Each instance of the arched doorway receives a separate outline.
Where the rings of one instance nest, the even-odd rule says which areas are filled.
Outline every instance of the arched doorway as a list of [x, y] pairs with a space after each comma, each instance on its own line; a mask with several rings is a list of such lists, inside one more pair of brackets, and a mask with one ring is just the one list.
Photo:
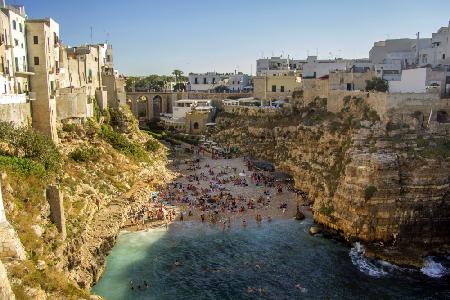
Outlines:
[[[126, 103], [130, 109], [131, 111], [133, 108], [133, 102], [131, 98], [129, 97], [126, 98]], [[119, 103], [120, 106], [120, 101], [118, 101]]]
[[140, 96], [137, 100], [137, 116], [139, 120], [147, 118], [148, 114], [147, 107], [148, 98], [145, 96]]
[[439, 110], [441, 111], [437, 111], [437, 122], [442, 123], [450, 123], [450, 119], [449, 114], [445, 111]]
[[153, 118], [159, 118], [162, 111], [161, 112], [162, 106], [162, 100], [161, 96], [158, 95], [154, 97], [152, 101], [153, 107]]

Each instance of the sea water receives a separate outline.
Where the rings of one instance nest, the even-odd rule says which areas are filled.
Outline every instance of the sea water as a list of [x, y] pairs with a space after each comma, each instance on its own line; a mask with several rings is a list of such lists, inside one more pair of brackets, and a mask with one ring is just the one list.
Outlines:
[[[450, 299], [450, 279], [448, 273], [448, 260], [437, 263], [429, 258], [421, 271], [400, 268], [383, 261], [373, 261], [366, 258], [362, 246], [358, 244], [350, 248], [338, 242], [317, 236], [309, 236], [308, 231], [311, 221], [278, 220], [260, 225], [250, 223], [245, 229], [236, 224], [231, 229], [223, 230], [219, 227], [195, 222], [174, 223], [167, 229], [153, 229], [146, 232], [122, 233], [107, 260], [106, 271], [99, 282], [92, 291], [108, 300], [123, 299]], [[150, 285], [145, 288], [144, 280]], [[133, 281], [133, 290], [129, 281]]]

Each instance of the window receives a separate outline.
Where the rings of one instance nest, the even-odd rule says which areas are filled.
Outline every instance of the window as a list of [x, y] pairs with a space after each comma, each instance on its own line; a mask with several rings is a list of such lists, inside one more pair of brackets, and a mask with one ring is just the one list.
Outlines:
[[446, 55], [444, 54], [442, 54], [442, 59], [445, 59]]
[[19, 42], [18, 43], [18, 39], [14, 39], [15, 45], [16, 46], [18, 46]]
[[19, 23], [19, 31], [22, 32], [23, 32], [23, 30], [22, 23]]
[[13, 29], [16, 30], [17, 26], [17, 24], [15, 20], [13, 20], [12, 25], [13, 25]]
[[276, 85], [272, 85], [272, 92], [276, 92]]
[[21, 48], [23, 49], [24, 48], [24, 44], [22, 42], [21, 44]]
[[206, 78], [203, 78], [203, 84], [206, 84], [207, 82]]
[[34, 57], [34, 64], [35, 66], [39, 65], [39, 57]]
[[33, 36], [33, 42], [34, 44], [38, 44], [38, 36]]
[[281, 86], [280, 89], [281, 92], [284, 92], [285, 90], [284, 86]]
[[21, 84], [22, 83], [18, 82], [18, 93], [21, 94], [22, 94], [22, 89]]
[[198, 84], [198, 78], [195, 78], [194, 83], [197, 84]]
[[215, 84], [215, 77], [212, 78], [212, 83]]

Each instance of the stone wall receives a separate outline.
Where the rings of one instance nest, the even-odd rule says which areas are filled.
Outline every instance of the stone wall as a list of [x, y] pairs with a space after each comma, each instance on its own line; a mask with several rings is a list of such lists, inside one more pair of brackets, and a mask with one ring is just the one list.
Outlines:
[[20, 127], [28, 125], [31, 119], [30, 108], [30, 103], [11, 103], [7, 104], [0, 104], [0, 120], [6, 122], [11, 122], [15, 125]]
[[314, 79], [303, 79], [302, 81], [303, 91], [303, 95], [305, 104], [307, 104], [314, 100], [314, 99], [318, 97], [321, 98], [328, 98], [329, 90], [329, 80], [327, 79], [318, 79], [312, 78]]
[[7, 272], [4, 266], [0, 260], [0, 299], [5, 300], [14, 300], [15, 296], [11, 288], [11, 286], [9, 280], [7, 276]]
[[60, 89], [56, 101], [57, 119], [62, 120], [70, 118], [85, 118], [93, 116], [93, 103], [88, 101], [88, 97], [84, 88], [76, 89], [69, 88], [67, 89]]
[[290, 112], [290, 108], [264, 108], [253, 106], [224, 106], [223, 109], [225, 112], [233, 114], [239, 116], [259, 117], [270, 116], [280, 116]]
[[64, 210], [63, 201], [63, 197], [62, 193], [57, 185], [49, 185], [46, 190], [47, 200], [50, 206], [50, 216], [51, 220], [56, 226], [58, 230], [61, 234], [62, 239], [65, 239], [66, 235], [65, 215]]
[[430, 112], [433, 110], [432, 120], [436, 120], [436, 111], [439, 110], [450, 111], [450, 99], [440, 99], [439, 95], [435, 93], [393, 93], [371, 92], [349, 91], [330, 91], [327, 101], [327, 110], [334, 113], [340, 112], [345, 104], [343, 99], [350, 97], [351, 99], [358, 98], [364, 99], [371, 108], [376, 111], [382, 120], [388, 121], [394, 118], [402, 119], [416, 112], [421, 112], [424, 116], [429, 116]]
[[246, 98], [251, 97], [254, 95], [251, 93], [211, 93], [191, 92], [185, 92], [181, 94], [181, 99], [202, 99], [221, 100], [228, 99], [229, 97], [233, 97]]

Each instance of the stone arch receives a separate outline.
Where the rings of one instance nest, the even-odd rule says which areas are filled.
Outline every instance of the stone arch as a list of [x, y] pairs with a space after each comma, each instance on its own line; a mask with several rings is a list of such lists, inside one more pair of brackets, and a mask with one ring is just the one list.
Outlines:
[[436, 114], [436, 118], [437, 122], [442, 123], [450, 123], [450, 118], [448, 112], [442, 110], [438, 110]]
[[163, 112], [162, 109], [162, 97], [159, 95], [157, 95], [153, 97], [152, 102], [153, 114], [153, 118], [159, 118], [161, 113]]
[[199, 126], [198, 122], [195, 122], [193, 125], [193, 129], [196, 130], [200, 129], [199, 128]]
[[137, 98], [137, 117], [140, 118], [148, 118], [148, 97], [143, 95]]

